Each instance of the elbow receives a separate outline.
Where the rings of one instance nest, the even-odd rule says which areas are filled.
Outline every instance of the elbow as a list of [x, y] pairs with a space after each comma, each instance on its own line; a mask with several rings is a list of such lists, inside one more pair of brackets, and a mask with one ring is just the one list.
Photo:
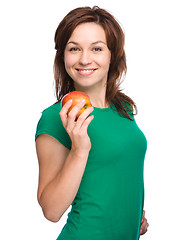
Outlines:
[[42, 210], [43, 213], [45, 218], [50, 221], [55, 223], [59, 221], [63, 214], [63, 212], [61, 215], [60, 211], [57, 210], [49, 207], [44, 204], [41, 203], [40, 198], [38, 198], [39, 205], [41, 206]]
[[46, 219], [54, 223], [57, 223], [60, 219], [62, 216], [62, 214], [57, 214], [59, 213], [52, 211], [54, 210], [50, 210], [42, 208], [43, 213]]
[[59, 221], [64, 213], [64, 211], [61, 211], [60, 207], [59, 209], [52, 205], [53, 204], [49, 205], [51, 204], [46, 204], [46, 203], [42, 201], [41, 197], [39, 195], [38, 200], [38, 202], [42, 209], [42, 211], [44, 215], [45, 218], [50, 221], [56, 223]]
[[50, 221], [54, 223], [57, 223], [60, 219], [61, 218], [53, 215], [48, 215], [47, 213], [47, 215], [44, 213], [45, 218]]

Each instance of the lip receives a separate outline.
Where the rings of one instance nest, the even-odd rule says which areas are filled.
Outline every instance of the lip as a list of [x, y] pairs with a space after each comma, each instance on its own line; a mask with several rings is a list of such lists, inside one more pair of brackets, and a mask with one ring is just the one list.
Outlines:
[[76, 68], [76, 72], [77, 71], [79, 75], [84, 76], [88, 76], [93, 74], [97, 69], [98, 68]]

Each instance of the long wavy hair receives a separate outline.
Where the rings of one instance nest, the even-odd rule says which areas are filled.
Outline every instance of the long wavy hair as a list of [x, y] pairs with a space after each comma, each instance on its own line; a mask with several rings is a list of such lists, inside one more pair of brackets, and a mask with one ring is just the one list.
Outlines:
[[57, 99], [57, 103], [61, 101], [62, 97], [69, 92], [74, 91], [74, 82], [68, 74], [65, 69], [64, 58], [64, 53], [66, 45], [74, 30], [78, 25], [84, 23], [93, 22], [102, 26], [105, 32], [106, 36], [107, 46], [111, 53], [111, 61], [109, 70], [108, 75], [106, 93], [106, 101], [114, 104], [114, 108], [118, 113], [123, 115], [132, 120], [131, 114], [137, 114], [137, 110], [135, 102], [131, 98], [124, 94], [120, 88], [120, 84], [124, 79], [127, 70], [125, 50], [124, 49], [125, 40], [125, 36], [123, 31], [120, 25], [114, 17], [107, 11], [98, 7], [94, 6], [93, 8], [87, 7], [83, 7], [77, 8], [69, 12], [63, 19], [58, 26], [55, 35], [55, 49], [57, 50], [54, 62], [55, 91]]

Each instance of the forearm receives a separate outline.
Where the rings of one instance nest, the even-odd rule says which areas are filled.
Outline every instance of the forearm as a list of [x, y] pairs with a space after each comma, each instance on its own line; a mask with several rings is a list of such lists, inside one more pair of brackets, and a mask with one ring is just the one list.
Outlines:
[[46, 187], [42, 193], [40, 197], [39, 202], [41, 206], [44, 213], [45, 217], [51, 221], [56, 222], [60, 219], [64, 212], [66, 211], [73, 201], [77, 193], [85, 168], [87, 161], [89, 151], [85, 152], [77, 152], [73, 150], [71, 150], [61, 170], [57, 175]]

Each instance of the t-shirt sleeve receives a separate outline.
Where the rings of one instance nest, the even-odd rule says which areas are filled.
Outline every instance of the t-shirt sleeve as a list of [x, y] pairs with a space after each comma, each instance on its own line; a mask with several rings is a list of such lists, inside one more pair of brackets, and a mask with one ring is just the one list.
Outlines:
[[69, 149], [71, 149], [71, 140], [64, 127], [63, 126], [58, 110], [54, 108], [48, 108], [43, 111], [40, 119], [37, 125], [35, 137], [35, 141], [39, 135], [44, 133], [49, 135], [53, 137], [59, 141], [62, 144]]

